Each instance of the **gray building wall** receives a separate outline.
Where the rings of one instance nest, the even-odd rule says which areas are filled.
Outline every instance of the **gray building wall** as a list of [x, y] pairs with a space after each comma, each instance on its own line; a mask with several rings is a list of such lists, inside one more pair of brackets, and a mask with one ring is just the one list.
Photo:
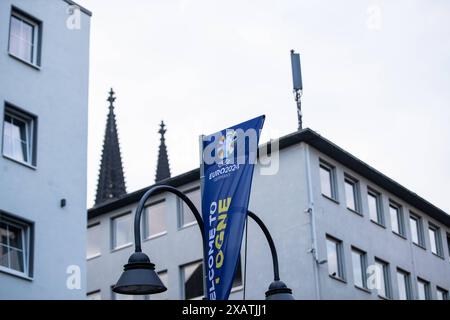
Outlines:
[[[85, 283], [85, 237], [86, 221], [87, 123], [90, 18], [86, 11], [81, 12], [81, 30], [70, 30], [66, 26], [68, 2], [61, 0], [1, 0], [0, 5], [0, 113], [1, 117], [0, 132], [2, 132], [5, 101], [37, 116], [37, 153], [35, 169], [0, 156], [0, 210], [34, 222], [34, 240], [32, 244], [34, 255], [32, 279], [25, 279], [0, 271], [0, 299], [75, 299], [84, 298], [86, 290]], [[10, 56], [8, 50], [10, 14], [12, 5], [42, 22], [41, 60], [40, 68], [35, 68]], [[66, 271], [69, 265], [79, 266], [81, 271], [81, 290], [69, 290], [66, 285], [68, 275]], [[63, 208], [59, 207], [62, 198], [67, 199], [67, 205]]]
[[[417, 276], [431, 282], [432, 298], [436, 298], [436, 286], [450, 290], [450, 262], [445, 238], [450, 229], [399, 199], [391, 195], [380, 187], [318, 151], [304, 142], [280, 150], [279, 156], [279, 171], [276, 175], [266, 176], [260, 174], [259, 164], [255, 168], [249, 208], [265, 222], [273, 237], [278, 251], [281, 278], [292, 290], [296, 299], [380, 299], [376, 290], [362, 290], [355, 287], [352, 272], [351, 245], [367, 252], [369, 266], [378, 257], [390, 263], [390, 281], [394, 299], [398, 298], [396, 271], [397, 266], [411, 273], [411, 281], [414, 297], [417, 293], [416, 280]], [[148, 253], [158, 270], [168, 269], [168, 299], [180, 299], [182, 286], [179, 266], [202, 258], [200, 234], [196, 225], [177, 230], [177, 205], [174, 195], [161, 195], [151, 201], [166, 198], [167, 234], [143, 243], [143, 251]], [[111, 299], [111, 286], [117, 281], [128, 258], [133, 251], [133, 246], [111, 253], [111, 218], [124, 212], [134, 212], [136, 203], [126, 207], [105, 213], [89, 220], [89, 224], [100, 222], [101, 228], [101, 256], [88, 261], [88, 292], [100, 290], [103, 299]], [[273, 278], [271, 256], [266, 240], [256, 224], [250, 220], [248, 231], [248, 242], [246, 299], [264, 299], [264, 293]], [[329, 276], [327, 263], [317, 264], [310, 252], [313, 234], [310, 215], [307, 211], [311, 200], [316, 224], [317, 252], [319, 262], [327, 259], [326, 246], [326, 234], [343, 241], [345, 281], [339, 281]], [[319, 158], [335, 166], [338, 195], [338, 203], [321, 195], [319, 170]], [[362, 217], [346, 209], [344, 189], [344, 172], [359, 180], [362, 209]], [[386, 227], [381, 227], [370, 221], [367, 211], [367, 184], [382, 193]], [[407, 238], [398, 237], [391, 230], [388, 208], [389, 198], [402, 205]], [[426, 246], [425, 250], [411, 243], [408, 215], [410, 210], [423, 217]], [[427, 230], [428, 220], [440, 227], [444, 257], [440, 258], [431, 253]], [[308, 161], [309, 163], [313, 198], [309, 199], [308, 184]], [[230, 299], [242, 299], [242, 289], [231, 294]], [[180, 189], [190, 189], [187, 184]]]

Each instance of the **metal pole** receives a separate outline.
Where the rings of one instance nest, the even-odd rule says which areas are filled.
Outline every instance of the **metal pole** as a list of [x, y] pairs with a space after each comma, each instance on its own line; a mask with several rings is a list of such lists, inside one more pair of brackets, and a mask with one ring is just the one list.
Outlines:
[[298, 129], [299, 131], [303, 129], [302, 122], [302, 117], [301, 102], [302, 90], [296, 90], [294, 91], [295, 95], [295, 100], [297, 104], [298, 125]]

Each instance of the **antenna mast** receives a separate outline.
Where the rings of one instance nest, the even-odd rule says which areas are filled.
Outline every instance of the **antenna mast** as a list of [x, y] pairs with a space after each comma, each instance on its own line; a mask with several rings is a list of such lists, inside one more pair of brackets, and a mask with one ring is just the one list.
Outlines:
[[303, 130], [302, 121], [301, 98], [303, 90], [302, 84], [302, 80], [300, 60], [300, 54], [293, 51], [295, 50], [291, 50], [291, 65], [292, 69], [293, 87], [293, 91], [295, 96], [295, 100], [297, 104], [298, 126], [298, 130]]

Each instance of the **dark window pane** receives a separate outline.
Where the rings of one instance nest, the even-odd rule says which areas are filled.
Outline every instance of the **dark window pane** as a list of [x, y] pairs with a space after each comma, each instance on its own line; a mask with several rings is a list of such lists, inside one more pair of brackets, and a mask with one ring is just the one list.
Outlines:
[[238, 287], [242, 285], [242, 270], [241, 259], [239, 258], [238, 260], [237, 267], [233, 281], [233, 283], [232, 287]]
[[9, 268], [8, 251], [7, 247], [2, 245], [0, 245], [0, 266], [6, 267]]
[[184, 285], [185, 299], [190, 299], [198, 297], [203, 296], [203, 271], [201, 261], [193, 264], [187, 265], [183, 267], [184, 281], [185, 281]]
[[7, 225], [4, 223], [0, 222], [0, 244], [7, 245], [8, 243], [8, 236]]
[[22, 236], [22, 229], [16, 227], [11, 225], [9, 225], [9, 233], [8, 231], [9, 239], [9, 246], [15, 248], [19, 249], [23, 249]]

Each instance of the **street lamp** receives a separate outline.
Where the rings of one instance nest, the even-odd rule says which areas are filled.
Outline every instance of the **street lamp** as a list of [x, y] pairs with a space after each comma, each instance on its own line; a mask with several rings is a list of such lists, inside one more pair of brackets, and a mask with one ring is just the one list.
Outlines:
[[[124, 265], [124, 271], [113, 289], [115, 293], [132, 295], [155, 294], [163, 292], [167, 290], [157, 274], [153, 263], [151, 263], [149, 257], [141, 251], [141, 237], [140, 233], [141, 217], [146, 203], [150, 196], [157, 192], [166, 192], [173, 193], [186, 203], [194, 215], [201, 232], [202, 239], [202, 243], [205, 244], [203, 222], [200, 214], [189, 198], [181, 191], [169, 185], [158, 185], [151, 188], [142, 196], [136, 209], [134, 225], [135, 247], [135, 251], [130, 257], [127, 264]], [[278, 257], [273, 240], [267, 228], [259, 217], [249, 210], [247, 215], [254, 220], [262, 230], [269, 244], [272, 256], [274, 275], [274, 280], [270, 285], [266, 295], [266, 300], [293, 300], [292, 291], [280, 280], [279, 276]], [[206, 277], [205, 267], [205, 263], [203, 263], [203, 273]], [[206, 249], [203, 244], [203, 251]], [[206, 282], [204, 277], [204, 286]], [[206, 292], [206, 287], [203, 291]]]

